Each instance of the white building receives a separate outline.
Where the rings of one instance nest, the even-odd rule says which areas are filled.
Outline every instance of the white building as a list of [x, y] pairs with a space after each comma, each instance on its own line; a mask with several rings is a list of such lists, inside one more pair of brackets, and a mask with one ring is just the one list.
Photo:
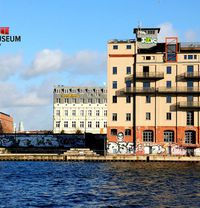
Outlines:
[[80, 130], [83, 133], [106, 134], [107, 132], [107, 89], [104, 87], [67, 87], [62, 85], [54, 86], [53, 109], [53, 133], [60, 133], [61, 131], [67, 133], [75, 133]]

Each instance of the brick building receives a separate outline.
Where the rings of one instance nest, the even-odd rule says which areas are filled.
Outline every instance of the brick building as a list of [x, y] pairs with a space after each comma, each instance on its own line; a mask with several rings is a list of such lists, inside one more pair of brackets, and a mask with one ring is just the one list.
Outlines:
[[13, 133], [13, 119], [10, 115], [0, 112], [0, 133]]
[[108, 125], [107, 129], [108, 145], [108, 153], [115, 153], [158, 154], [172, 154], [177, 155], [194, 154], [198, 155], [200, 152], [200, 116], [199, 112], [200, 108], [200, 44], [196, 43], [186, 43], [178, 42], [178, 37], [166, 37], [164, 42], [159, 43], [157, 38], [160, 28], [135, 28], [136, 39], [122, 40], [112, 40], [108, 42], [108, 52], [107, 56], [108, 62], [107, 70], [108, 80]]

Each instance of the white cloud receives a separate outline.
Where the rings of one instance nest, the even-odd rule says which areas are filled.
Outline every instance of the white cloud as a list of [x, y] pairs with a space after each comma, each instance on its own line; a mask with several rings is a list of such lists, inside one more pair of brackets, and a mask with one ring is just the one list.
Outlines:
[[178, 34], [176, 30], [170, 22], [165, 22], [167, 23], [163, 23], [158, 26], [159, 28], [160, 26], [160, 32], [158, 36], [158, 38], [159, 42], [163, 42], [165, 41], [165, 37], [179, 36], [178, 35]]
[[20, 68], [21, 66], [22, 68], [22, 56], [17, 54], [18, 55], [1, 55], [0, 58], [0, 70], [1, 68], [0, 75], [0, 80], [3, 81], [7, 80], [8, 79], [12, 76], [19, 72]]
[[197, 32], [191, 29], [189, 31], [188, 29], [185, 33], [185, 40], [188, 42], [193, 42], [197, 41], [198, 37], [198, 36]]
[[14, 118], [14, 122], [18, 124], [20, 120], [23, 121], [26, 130], [45, 129], [52, 130], [52, 91], [51, 80], [45, 80], [44, 82], [37, 86], [26, 87], [27, 89], [23, 92], [14, 84], [5, 82], [0, 84], [0, 90], [1, 88], [0, 95], [1, 99], [0, 100], [0, 107], [2, 111], [9, 114]]
[[81, 51], [73, 55], [70, 55], [63, 52], [59, 50], [56, 50], [44, 49], [37, 54], [30, 67], [29, 66], [22, 76], [25, 78], [32, 78], [38, 76], [44, 75], [50, 73], [64, 71], [69, 73], [92, 74], [98, 74], [106, 71], [106, 56], [107, 55], [92, 51]]

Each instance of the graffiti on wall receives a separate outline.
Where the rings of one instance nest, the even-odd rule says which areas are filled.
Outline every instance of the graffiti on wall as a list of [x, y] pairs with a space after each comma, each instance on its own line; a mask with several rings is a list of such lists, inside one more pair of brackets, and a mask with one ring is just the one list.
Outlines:
[[127, 142], [108, 142], [107, 147], [107, 152], [111, 154], [128, 154], [133, 153], [133, 143]]
[[0, 146], [3, 147], [70, 147], [84, 147], [85, 145], [85, 140], [83, 135], [27, 135], [23, 134], [25, 135], [0, 135]]
[[186, 148], [179, 146], [175, 144], [165, 144], [163, 145], [143, 143], [142, 144], [138, 144], [136, 147], [136, 153], [141, 155], [146, 154], [160, 154], [165, 155], [169, 154], [174, 155], [186, 155], [187, 153], [187, 152]]

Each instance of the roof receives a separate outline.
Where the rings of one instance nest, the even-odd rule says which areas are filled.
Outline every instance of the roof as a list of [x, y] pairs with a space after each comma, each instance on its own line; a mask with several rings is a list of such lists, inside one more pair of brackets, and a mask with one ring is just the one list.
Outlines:
[[158, 30], [158, 32], [160, 32], [160, 28], [134, 28], [134, 33], [135, 33], [139, 30]]

